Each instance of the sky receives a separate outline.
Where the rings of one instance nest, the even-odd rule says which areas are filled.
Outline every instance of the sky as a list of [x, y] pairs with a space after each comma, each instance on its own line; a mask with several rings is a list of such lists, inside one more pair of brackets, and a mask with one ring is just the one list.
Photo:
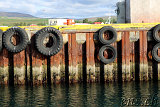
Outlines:
[[93, 17], [110, 16], [115, 15], [116, 3], [119, 1], [117, 0], [1, 0], [0, 3], [0, 11], [3, 12], [16, 12], [30, 14], [37, 17], [46, 18], [84, 18]]

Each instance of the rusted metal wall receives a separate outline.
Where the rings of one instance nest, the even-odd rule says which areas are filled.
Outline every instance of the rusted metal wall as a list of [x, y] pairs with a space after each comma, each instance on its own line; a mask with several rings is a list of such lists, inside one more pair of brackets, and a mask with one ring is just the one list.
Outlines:
[[121, 31], [117, 31], [118, 37], [118, 41], [112, 44], [116, 49], [118, 54], [116, 60], [112, 63], [106, 65], [99, 61], [98, 54], [100, 46], [101, 47], [98, 41], [97, 36], [98, 36], [96, 32], [62, 32], [64, 45], [61, 51], [56, 55], [49, 57], [44, 56], [37, 51], [34, 46], [34, 32], [31, 32], [32, 37], [31, 38], [31, 44], [28, 45], [26, 49], [19, 53], [12, 53], [8, 52], [5, 48], [3, 50], [0, 54], [0, 84], [41, 84], [66, 83], [89, 82], [87, 83], [97, 82], [132, 81], [137, 81], [160, 80], [160, 75], [159, 71], [160, 67], [160, 64], [152, 60], [151, 50], [155, 44], [153, 40], [148, 40], [148, 30], [131, 30], [133, 31], [126, 30]]

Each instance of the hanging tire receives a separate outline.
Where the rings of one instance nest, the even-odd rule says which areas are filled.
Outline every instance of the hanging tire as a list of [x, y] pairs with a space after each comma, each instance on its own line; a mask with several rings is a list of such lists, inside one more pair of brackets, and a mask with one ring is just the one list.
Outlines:
[[[27, 45], [29, 40], [28, 37], [28, 36], [25, 30], [21, 28], [17, 27], [13, 27], [11, 28], [10, 28], [6, 31], [4, 32], [3, 39], [3, 43], [7, 50], [14, 53], [20, 52], [25, 49]], [[12, 38], [15, 34], [18, 38], [19, 36], [19, 43], [15, 45], [12, 40]]]
[[157, 40], [155, 41], [160, 42], [160, 24], [156, 26], [153, 30], [153, 36], [154, 40]]
[[[45, 28], [44, 28], [40, 30], [36, 33], [36, 44], [35, 44], [38, 51], [42, 54], [48, 56], [52, 56], [56, 54], [62, 49], [63, 43], [63, 38], [59, 30], [56, 29], [52, 27], [47, 27]], [[46, 41], [48, 37], [48, 41], [46, 43], [45, 39]]]
[[[102, 63], [103, 62], [104, 64], [108, 64], [111, 63], [115, 60], [117, 56], [117, 52], [115, 48], [113, 46], [109, 45], [105, 45], [101, 47], [99, 51], [99, 57]], [[105, 51], [108, 50], [108, 52]], [[106, 57], [107, 55], [107, 59]], [[108, 60], [108, 58], [109, 58], [109, 59]]]
[[0, 30], [0, 53], [2, 50], [2, 38], [3, 32], [4, 31]]
[[160, 62], [160, 57], [158, 55], [158, 49], [160, 49], [160, 43], [156, 44], [153, 48], [152, 53], [152, 57], [153, 57], [155, 61]]
[[[110, 44], [116, 41], [117, 39], [117, 33], [115, 29], [113, 27], [109, 26], [104, 26], [106, 27], [101, 28], [99, 32], [99, 36], [97, 37], [99, 37], [99, 41], [103, 44]], [[105, 34], [105, 35], [104, 36], [104, 34]]]

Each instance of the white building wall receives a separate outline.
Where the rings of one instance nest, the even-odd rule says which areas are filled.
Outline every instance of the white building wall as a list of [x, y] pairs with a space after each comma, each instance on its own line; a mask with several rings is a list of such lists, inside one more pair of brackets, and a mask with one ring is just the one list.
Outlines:
[[151, 23], [160, 22], [160, 11], [159, 13], [160, 8], [159, 3], [160, 5], [160, 0], [126, 0], [127, 5], [126, 6], [126, 20], [127, 22], [136, 23]]
[[63, 24], [67, 22], [67, 19], [57, 19], [57, 25], [65, 25]]
[[67, 19], [49, 19], [49, 25], [64, 25], [64, 23], [67, 23]]

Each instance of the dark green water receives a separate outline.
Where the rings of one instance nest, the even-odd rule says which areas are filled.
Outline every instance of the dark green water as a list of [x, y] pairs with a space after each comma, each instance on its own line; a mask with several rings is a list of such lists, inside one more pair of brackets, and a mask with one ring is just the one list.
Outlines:
[[66, 86], [68, 85], [63, 85], [41, 86], [36, 86], [32, 87], [20, 86], [11, 87], [7, 86], [0, 87], [0, 107], [53, 107], [110, 107], [129, 106], [127, 107], [134, 106], [160, 106], [159, 104], [160, 94], [160, 83], [156, 83], [148, 82], [138, 83], [132, 82], [130, 83], [125, 83], [121, 84], [115, 83], [98, 84], [77, 84]]

